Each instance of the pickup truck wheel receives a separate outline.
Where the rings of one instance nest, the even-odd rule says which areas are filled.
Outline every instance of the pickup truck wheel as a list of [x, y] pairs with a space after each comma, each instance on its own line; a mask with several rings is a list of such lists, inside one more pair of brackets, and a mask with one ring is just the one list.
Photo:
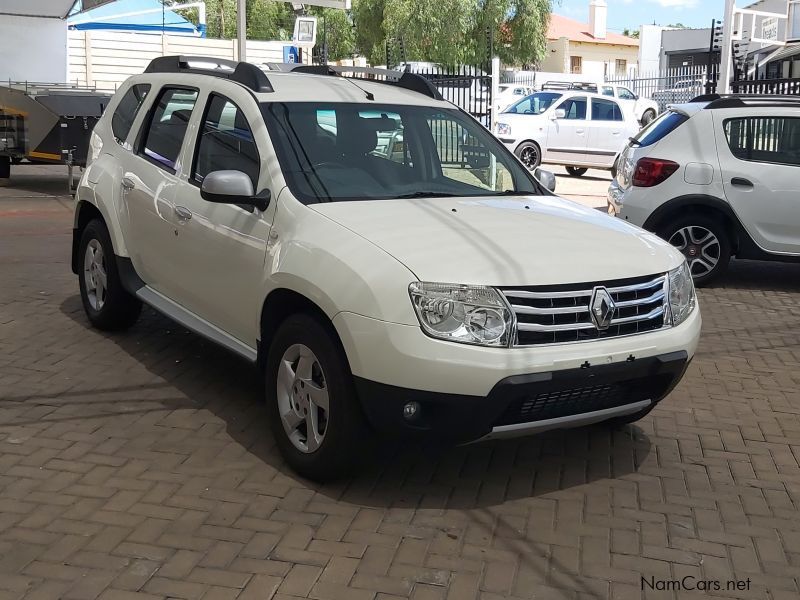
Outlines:
[[515, 154], [528, 169], [532, 171], [536, 169], [541, 163], [541, 151], [538, 145], [534, 142], [524, 142], [515, 149]]
[[656, 117], [656, 113], [651, 109], [647, 109], [644, 113], [641, 120], [641, 124], [643, 127], [649, 125]]
[[727, 269], [731, 254], [731, 246], [728, 235], [723, 225], [715, 220], [703, 215], [687, 215], [667, 224], [658, 232], [659, 236], [666, 240], [681, 251], [685, 256], [696, 285], [705, 285], [720, 276]]
[[571, 166], [567, 166], [566, 169], [568, 174], [573, 177], [579, 177], [585, 174], [588, 170], [587, 168]]
[[297, 473], [314, 481], [328, 481], [345, 475], [355, 467], [370, 436], [354, 387], [349, 367], [340, 346], [325, 326], [311, 315], [297, 314], [286, 319], [275, 334], [269, 350], [266, 365], [267, 400], [272, 430], [279, 448], [286, 461]]
[[106, 227], [100, 219], [94, 219], [86, 226], [82, 234], [79, 249], [81, 269], [79, 275], [79, 284], [82, 303], [87, 316], [92, 325], [99, 329], [109, 331], [125, 329], [133, 325], [138, 319], [142, 304], [137, 298], [126, 291], [121, 282], [110, 237]]

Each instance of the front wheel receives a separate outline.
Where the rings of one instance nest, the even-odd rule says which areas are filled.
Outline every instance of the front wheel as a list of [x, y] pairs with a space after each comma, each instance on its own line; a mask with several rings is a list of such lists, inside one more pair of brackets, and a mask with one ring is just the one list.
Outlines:
[[579, 177], [583, 175], [587, 172], [587, 168], [571, 166], [567, 166], [566, 169], [568, 174], [573, 177]]
[[99, 329], [109, 331], [125, 329], [133, 325], [138, 319], [142, 305], [140, 300], [125, 290], [118, 272], [110, 236], [104, 223], [99, 219], [94, 219], [83, 230], [79, 247], [79, 255], [81, 259], [81, 269], [79, 273], [80, 294], [85, 312], [92, 325]]
[[314, 481], [328, 481], [345, 475], [357, 465], [359, 458], [368, 454], [364, 450], [371, 437], [354, 388], [352, 374], [341, 346], [326, 326], [311, 315], [297, 314], [286, 319], [276, 333], [270, 346], [266, 364], [266, 395], [272, 430], [281, 453], [286, 461], [297, 473]]
[[531, 171], [535, 170], [541, 163], [541, 151], [538, 145], [534, 142], [524, 142], [516, 148], [515, 153], [522, 163]]
[[727, 268], [730, 260], [731, 246], [728, 233], [723, 225], [715, 220], [703, 215], [690, 215], [673, 221], [665, 226], [658, 232], [660, 237], [666, 240], [681, 251], [686, 259], [696, 285], [704, 285], [719, 277]]

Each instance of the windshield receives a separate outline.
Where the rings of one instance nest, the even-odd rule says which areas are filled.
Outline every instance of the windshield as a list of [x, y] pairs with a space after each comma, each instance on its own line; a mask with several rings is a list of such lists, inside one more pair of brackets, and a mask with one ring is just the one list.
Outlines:
[[539, 114], [543, 113], [557, 100], [561, 98], [562, 94], [550, 92], [539, 92], [526, 97], [513, 104], [503, 111], [506, 113], [529, 114]]
[[483, 126], [459, 110], [420, 106], [381, 105], [360, 103], [339, 103], [293, 102], [289, 103], [262, 103], [262, 112], [271, 134], [282, 170], [293, 194], [303, 203], [447, 196], [460, 197], [543, 193], [531, 175]]

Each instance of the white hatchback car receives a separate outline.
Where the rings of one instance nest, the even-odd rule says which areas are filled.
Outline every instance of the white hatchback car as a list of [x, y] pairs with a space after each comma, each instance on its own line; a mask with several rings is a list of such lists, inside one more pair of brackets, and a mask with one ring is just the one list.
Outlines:
[[72, 260], [87, 318], [96, 327], [109, 330], [133, 326], [143, 302], [258, 366], [263, 376], [274, 439], [289, 464], [302, 474], [319, 480], [334, 477], [368, 454], [364, 445], [379, 435], [399, 435], [461, 442], [518, 435], [603, 421], [620, 424], [643, 418], [678, 383], [697, 347], [701, 320], [686, 262], [678, 250], [651, 234], [602, 213], [553, 196], [483, 126], [443, 98], [427, 80], [414, 74], [380, 71], [381, 82], [335, 76], [325, 67], [302, 66], [289, 73], [265, 72], [252, 64], [173, 56], [154, 59], [145, 73], [124, 82], [93, 131], [89, 164], [77, 189]]
[[731, 256], [750, 259], [800, 261], [800, 100], [796, 97], [764, 96], [700, 96], [691, 103], [673, 106], [629, 143], [620, 158], [616, 176], [608, 191], [608, 210], [627, 221], [657, 233], [684, 252], [696, 283], [707, 283], [725, 271]]
[[623, 150], [628, 139], [639, 131], [639, 125], [630, 106], [601, 95], [580, 91], [543, 91], [531, 95], [513, 104], [499, 115], [495, 133], [499, 139], [531, 170], [543, 163], [565, 165], [569, 174], [575, 176], [583, 175], [589, 168], [612, 169], [619, 154]]

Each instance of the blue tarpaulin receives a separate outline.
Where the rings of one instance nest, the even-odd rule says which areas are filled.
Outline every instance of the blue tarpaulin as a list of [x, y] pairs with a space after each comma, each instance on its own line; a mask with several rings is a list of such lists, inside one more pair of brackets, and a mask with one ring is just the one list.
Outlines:
[[[116, 30], [138, 32], [180, 34], [205, 37], [205, 26], [201, 25], [197, 27], [179, 14], [166, 7], [158, 0], [118, 0], [70, 18], [67, 23], [71, 29], [84, 30]], [[156, 12], [148, 12], [144, 14], [130, 14], [156, 9]]]

